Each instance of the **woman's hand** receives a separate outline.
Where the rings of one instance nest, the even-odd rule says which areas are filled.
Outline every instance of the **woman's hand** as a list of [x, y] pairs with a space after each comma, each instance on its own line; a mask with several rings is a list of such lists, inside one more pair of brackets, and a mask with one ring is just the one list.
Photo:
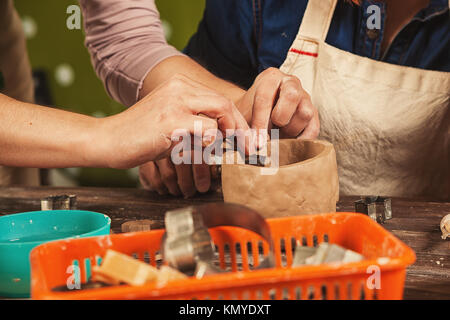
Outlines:
[[176, 196], [182, 195], [187, 198], [193, 196], [197, 191], [201, 193], [207, 192], [211, 186], [211, 181], [210, 166], [204, 163], [200, 164], [186, 164], [174, 165], [169, 157], [154, 162], [150, 162], [141, 166], [139, 171], [140, 181], [143, 187], [148, 190], [155, 191], [162, 195], [169, 193]]
[[131, 168], [145, 163], [169, 157], [172, 149], [177, 142], [172, 140], [172, 134], [178, 129], [184, 130], [193, 135], [195, 130], [194, 123], [201, 124], [201, 131], [204, 143], [208, 144], [215, 139], [215, 132], [219, 129], [224, 131], [228, 129], [240, 129], [247, 130], [248, 126], [245, 120], [231, 101], [209, 89], [183, 76], [177, 75], [154, 90], [135, 105], [127, 110], [117, 115], [103, 119], [101, 123], [100, 133], [92, 144], [93, 151], [99, 156], [109, 160], [108, 166], [114, 168]]
[[288, 75], [275, 68], [269, 68], [258, 75], [252, 86], [236, 105], [247, 121], [253, 129], [270, 130], [274, 125], [280, 129], [280, 137], [296, 137], [308, 139], [312, 139], [318, 136], [320, 128], [319, 116], [316, 108], [314, 107], [308, 94], [302, 87], [300, 80], [295, 76]]
[[[300, 81], [297, 77], [284, 74], [278, 69], [270, 68], [260, 74], [256, 79], [252, 87], [242, 97], [237, 103], [237, 107], [252, 128], [267, 131], [275, 126], [280, 128], [280, 137], [316, 138], [319, 132], [320, 124], [317, 110], [312, 104], [309, 96], [302, 87]], [[211, 178], [209, 166], [205, 164], [189, 165], [191, 164], [174, 165], [168, 157], [154, 162], [150, 162], [140, 167], [140, 180], [145, 189], [156, 191], [161, 195], [169, 193], [176, 196], [181, 195], [188, 197], [194, 196], [197, 191], [203, 193], [209, 190], [211, 185]]]

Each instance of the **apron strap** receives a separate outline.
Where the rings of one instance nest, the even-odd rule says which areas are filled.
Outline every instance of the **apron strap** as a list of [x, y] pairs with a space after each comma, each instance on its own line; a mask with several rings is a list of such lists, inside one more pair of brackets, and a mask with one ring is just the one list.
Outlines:
[[304, 38], [321, 42], [325, 41], [334, 13], [336, 6], [338, 0], [309, 0], [300, 28], [297, 38]]

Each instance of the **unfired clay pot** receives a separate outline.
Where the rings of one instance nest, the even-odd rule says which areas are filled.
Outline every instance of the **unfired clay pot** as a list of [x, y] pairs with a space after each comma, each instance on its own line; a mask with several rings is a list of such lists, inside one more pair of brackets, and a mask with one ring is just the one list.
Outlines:
[[279, 140], [279, 169], [274, 175], [261, 175], [261, 167], [243, 164], [222, 164], [222, 189], [225, 202], [243, 204], [259, 212], [266, 218], [310, 214], [336, 212], [336, 203], [339, 198], [339, 186], [335, 151], [333, 145], [327, 142], [319, 140], [304, 140], [291, 139], [287, 140]]

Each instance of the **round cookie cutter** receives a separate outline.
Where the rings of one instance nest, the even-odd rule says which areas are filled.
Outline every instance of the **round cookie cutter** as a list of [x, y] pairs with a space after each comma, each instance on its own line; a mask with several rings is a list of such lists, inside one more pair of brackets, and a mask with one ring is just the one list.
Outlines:
[[161, 246], [164, 259], [169, 265], [185, 273], [194, 273], [198, 276], [199, 275], [222, 272], [222, 270], [214, 266], [213, 262], [214, 258], [215, 247], [207, 229], [221, 226], [230, 226], [244, 228], [254, 232], [262, 237], [269, 245], [269, 252], [263, 259], [256, 269], [270, 268], [274, 266], [273, 242], [269, 226], [263, 217], [253, 210], [244, 206], [234, 204], [216, 203], [212, 203], [203, 205], [187, 207], [166, 212], [165, 221], [166, 231], [163, 237]]

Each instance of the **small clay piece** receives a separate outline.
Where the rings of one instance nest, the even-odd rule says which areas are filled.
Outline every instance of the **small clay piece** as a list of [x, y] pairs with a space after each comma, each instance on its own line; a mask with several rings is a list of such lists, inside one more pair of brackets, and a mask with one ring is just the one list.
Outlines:
[[146, 263], [142, 262], [127, 255], [109, 249], [106, 253], [102, 263], [100, 267], [96, 266], [93, 269], [93, 279], [106, 283], [113, 284], [124, 283], [137, 286], [142, 285], [150, 281], [156, 280], [159, 272], [157, 269]]
[[168, 282], [176, 280], [186, 279], [188, 277], [177, 270], [167, 266], [163, 266], [159, 269], [124, 254], [111, 250], [107, 250], [101, 266], [94, 266], [93, 269], [92, 282], [97, 282], [109, 285], [118, 285], [122, 283], [137, 286], [143, 285], [155, 281], [158, 288], [165, 286]]
[[107, 276], [104, 274], [102, 274], [102, 271], [100, 267], [98, 266], [94, 266], [93, 268], [93, 272], [91, 281], [92, 281], [96, 283], [101, 283], [109, 285], [109, 286], [114, 285], [120, 285], [122, 282], [117, 279]]
[[154, 225], [154, 221], [150, 220], [137, 220], [135, 221], [130, 221], [126, 222], [121, 225], [121, 229], [123, 233], [130, 232], [134, 232], [147, 231], [151, 230]]
[[441, 220], [440, 227], [442, 234], [442, 239], [446, 240], [445, 239], [450, 236], [450, 214], [448, 215], [447, 215]]
[[358, 262], [363, 260], [363, 256], [353, 251], [344, 248], [335, 244], [321, 243], [318, 248], [316, 254], [312, 257], [306, 259], [306, 264], [318, 265], [324, 263], [343, 263]]
[[41, 199], [41, 209], [42, 211], [53, 210], [74, 210], [76, 209], [76, 205], [77, 199], [76, 195], [59, 195], [55, 196], [50, 196], [43, 199]]
[[346, 249], [340, 246], [335, 244], [322, 243], [317, 247], [307, 247], [297, 246], [294, 257], [292, 266], [294, 267], [304, 265], [318, 265], [326, 263], [345, 263], [358, 262], [364, 259], [364, 257], [358, 253], [351, 250]]
[[346, 250], [343, 260], [340, 262], [345, 263], [358, 262], [364, 259], [364, 257], [358, 253], [351, 250]]
[[287, 140], [278, 140], [279, 148], [271, 141], [268, 145], [268, 156], [271, 152], [270, 148], [278, 149], [279, 158], [279, 170], [261, 171], [269, 168], [274, 159], [268, 157], [264, 168], [252, 165], [223, 163], [222, 168], [222, 189], [225, 202], [243, 204], [261, 213], [265, 218], [274, 217], [332, 212], [336, 212], [336, 203], [339, 199], [339, 185], [335, 150], [332, 144], [325, 141], [314, 140], [285, 139]]
[[302, 265], [306, 264], [306, 259], [312, 256], [316, 253], [317, 249], [316, 247], [301, 246], [299, 241], [298, 240], [297, 245], [295, 251], [292, 265], [293, 267]]
[[168, 282], [178, 280], [182, 280], [188, 278], [186, 275], [173, 268], [163, 265], [160, 269], [157, 275], [156, 284], [158, 288], [164, 287]]

